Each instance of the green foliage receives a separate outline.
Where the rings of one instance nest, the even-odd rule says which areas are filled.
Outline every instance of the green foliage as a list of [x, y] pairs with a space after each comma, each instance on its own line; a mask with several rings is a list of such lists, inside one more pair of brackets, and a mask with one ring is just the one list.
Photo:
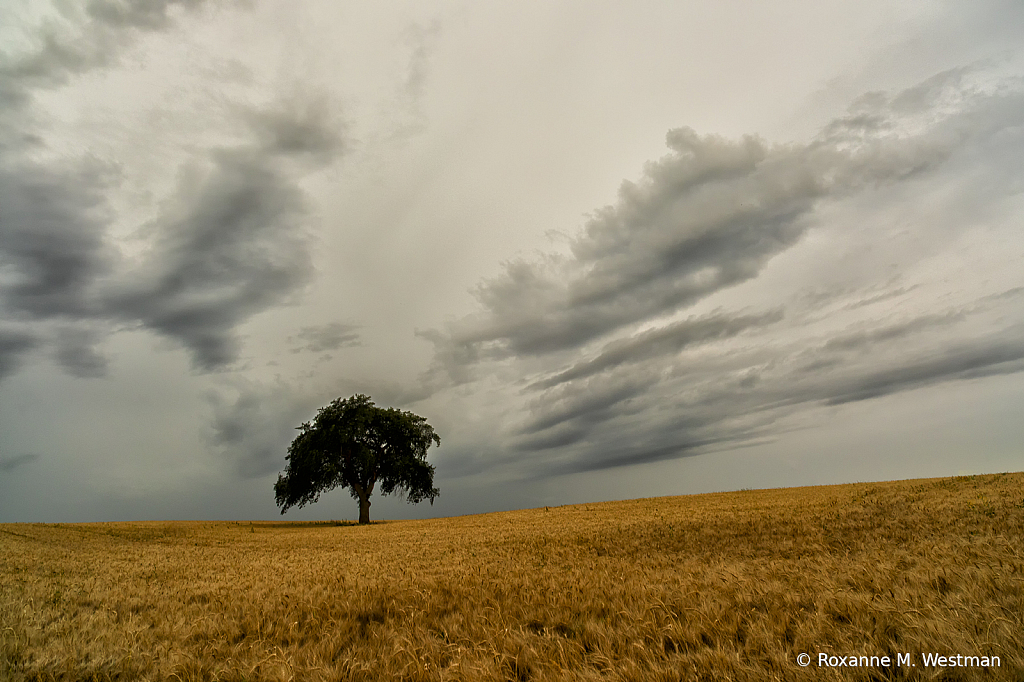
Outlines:
[[277, 504], [283, 514], [293, 506], [301, 507], [317, 501], [321, 493], [337, 487], [345, 487], [365, 508], [375, 486], [379, 484], [381, 493], [387, 495], [398, 491], [414, 504], [428, 498], [432, 502], [440, 493], [433, 485], [434, 467], [426, 462], [427, 451], [431, 444], [440, 445], [440, 439], [423, 417], [396, 409], [376, 407], [368, 396], [356, 395], [346, 399], [338, 399], [319, 410], [316, 418], [297, 427], [300, 433], [289, 446], [286, 468], [274, 486]]

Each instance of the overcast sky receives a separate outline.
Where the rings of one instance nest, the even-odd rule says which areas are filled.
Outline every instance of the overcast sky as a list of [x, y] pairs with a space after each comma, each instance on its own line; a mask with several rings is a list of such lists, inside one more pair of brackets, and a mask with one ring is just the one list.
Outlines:
[[[442, 495], [432, 506], [376, 497], [372, 518], [410, 518], [671, 494], [1022, 470], [1024, 462], [1024, 7], [1019, 0], [622, 2], [370, 2], [255, 0], [7, 0], [0, 8], [0, 522], [275, 518], [273, 487], [296, 427], [333, 399], [359, 393], [426, 417], [442, 439], [430, 455]], [[356, 518], [357, 508], [347, 492], [336, 491], [285, 518]]]

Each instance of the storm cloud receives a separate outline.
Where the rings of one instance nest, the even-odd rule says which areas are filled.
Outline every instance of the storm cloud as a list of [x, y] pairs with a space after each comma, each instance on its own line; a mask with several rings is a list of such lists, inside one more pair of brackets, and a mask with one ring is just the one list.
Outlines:
[[[788, 417], [811, 405], [830, 406], [878, 398], [946, 382], [958, 382], [1024, 371], [1024, 346], [1020, 322], [976, 339], [961, 340], [960, 333], [978, 320], [965, 313], [937, 317], [929, 316], [854, 334], [842, 334], [808, 350], [802, 343], [782, 344], [766, 331], [730, 349], [717, 348], [705, 353], [671, 351], [637, 360], [627, 368], [612, 369], [599, 377], [570, 381], [526, 403], [532, 416], [510, 440], [510, 446], [524, 453], [548, 451], [559, 456], [538, 467], [549, 474], [586, 471], [699, 454], [727, 444], [735, 446], [774, 436]], [[947, 328], [936, 335], [936, 326]]]
[[230, 387], [232, 396], [219, 392], [208, 396], [213, 415], [208, 436], [210, 442], [241, 476], [250, 479], [283, 469], [289, 443], [296, 437], [296, 427], [315, 416], [318, 405], [315, 398], [304, 392], [281, 382], [265, 384], [242, 382]]
[[[450, 364], [489, 358], [546, 354], [578, 347], [629, 325], [676, 313], [721, 290], [755, 278], [772, 258], [795, 245], [812, 224], [814, 208], [825, 200], [844, 197], [862, 190], [900, 183], [941, 165], [955, 151], [972, 144], [972, 135], [988, 136], [1020, 121], [1000, 97], [975, 93], [966, 73], [953, 70], [891, 97], [876, 93], [855, 103], [849, 115], [831, 122], [807, 145], [772, 145], [753, 135], [734, 141], [681, 127], [666, 134], [669, 155], [648, 164], [640, 181], [622, 183], [617, 204], [596, 211], [565, 254], [554, 253], [540, 260], [510, 262], [502, 275], [480, 284], [475, 292], [483, 311], [452, 324], [445, 335], [431, 335], [438, 348], [438, 360], [455, 377], [461, 373]], [[975, 118], [987, 119], [991, 113], [1004, 116], [997, 126], [971, 130]], [[1018, 91], [1011, 99], [1020, 104]]]
[[[717, 310], [709, 314], [672, 320], [707, 299], [759, 277], [771, 260], [794, 248], [807, 233], [822, 229], [822, 208], [911, 187], [951, 166], [963, 174], [996, 139], [1011, 149], [1023, 150], [1024, 99], [1017, 80], [993, 84], [969, 69], [945, 72], [897, 94], [872, 93], [856, 99], [846, 115], [830, 122], [807, 144], [773, 145], [752, 135], [735, 141], [678, 128], [667, 135], [670, 154], [647, 165], [640, 181], [623, 183], [617, 204], [595, 211], [565, 252], [509, 263], [502, 274], [475, 289], [481, 311], [424, 335], [435, 344], [434, 364], [424, 383], [440, 391], [440, 375], [455, 385], [485, 381], [489, 374], [526, 381], [522, 418], [509, 420], [502, 437], [509, 452], [528, 456], [539, 475], [595, 470], [681, 457], [770, 438], [798, 410], [877, 398], [940, 383], [1021, 372], [1020, 315], [1010, 304], [986, 296], [943, 311], [908, 317], [884, 310], [916, 299], [918, 285], [901, 286], [901, 277], [866, 288], [812, 295], [802, 291], [785, 306], [761, 312]], [[822, 326], [847, 315], [848, 329], [821, 339]], [[967, 339], [963, 330], [981, 327], [987, 332]], [[970, 174], [1000, 172], [975, 165]]]
[[[312, 278], [306, 196], [298, 185], [305, 176], [332, 163], [343, 154], [342, 127], [327, 101], [313, 96], [290, 96], [267, 108], [236, 107], [237, 124], [250, 141], [215, 147], [181, 165], [176, 191], [161, 202], [155, 218], [135, 230], [148, 238], [144, 258], [125, 258], [111, 234], [119, 219], [107, 197], [119, 187], [118, 163], [88, 156], [78, 159], [36, 160], [49, 144], [29, 106], [33, 90], [59, 87], [78, 74], [115, 64], [118, 53], [138, 31], [168, 30], [178, 9], [196, 9], [202, 2], [153, 1], [132, 3], [91, 2], [82, 13], [68, 12], [65, 31], [50, 30], [38, 51], [5, 61], [0, 73], [5, 90], [11, 93], [5, 113], [18, 115], [18, 125], [5, 128], [7, 153], [0, 162], [0, 281], [0, 310], [30, 323], [60, 325], [55, 354], [60, 365], [74, 376], [102, 376], [106, 361], [81, 342], [85, 335], [97, 341], [104, 323], [109, 330], [134, 326], [177, 341], [189, 351], [195, 368], [208, 372], [236, 361], [242, 345], [234, 330], [254, 315], [290, 300]], [[14, 355], [29, 347], [11, 340], [5, 351], [5, 374], [14, 370]]]
[[23, 355], [38, 344], [39, 340], [26, 332], [0, 329], [0, 380], [16, 370]]
[[19, 162], [6, 156], [0, 163], [0, 260], [6, 275], [0, 282], [0, 303], [9, 313], [36, 319], [61, 316], [88, 316], [100, 313], [99, 304], [95, 299], [95, 285], [98, 279], [111, 273], [116, 255], [105, 241], [106, 222], [104, 212], [105, 169], [99, 164], [86, 161], [77, 169], [52, 168], [26, 160]]
[[233, 334], [235, 327], [256, 313], [281, 302], [311, 277], [311, 266], [302, 226], [303, 206], [301, 193], [274, 168], [263, 149], [229, 149], [212, 153], [209, 167], [184, 180], [169, 211], [159, 219], [151, 258], [104, 297], [104, 312], [127, 321], [136, 320], [149, 329], [178, 340], [191, 351], [196, 366], [209, 371], [237, 359], [240, 344]]
[[663, 327], [647, 330], [629, 338], [610, 342], [593, 358], [579, 363], [559, 374], [534, 384], [534, 388], [550, 388], [559, 384], [589, 376], [626, 363], [634, 363], [675, 353], [691, 345], [708, 342], [737, 335], [748, 328], [777, 322], [784, 317], [781, 309], [758, 315], [740, 315], [731, 317], [720, 314], [697, 318], [692, 318]]
[[302, 327], [293, 339], [303, 344], [292, 349], [293, 353], [304, 351], [315, 352], [331, 351], [350, 346], [359, 345], [360, 341], [357, 325], [334, 322], [326, 325]]
[[93, 378], [105, 376], [107, 371], [108, 359], [96, 349], [99, 334], [91, 332], [87, 329], [71, 327], [60, 331], [56, 341], [56, 361], [69, 375], [80, 378]]
[[116, 63], [120, 52], [142, 32], [165, 30], [173, 25], [175, 15], [184, 11], [194, 11], [204, 5], [215, 4], [215, 0], [134, 0], [128, 3], [117, 0], [91, 0], [86, 3], [57, 5], [57, 15], [44, 24], [35, 38], [38, 47], [25, 54], [4, 54], [0, 63], [0, 108], [9, 111], [27, 104], [34, 89], [60, 86], [76, 75]]

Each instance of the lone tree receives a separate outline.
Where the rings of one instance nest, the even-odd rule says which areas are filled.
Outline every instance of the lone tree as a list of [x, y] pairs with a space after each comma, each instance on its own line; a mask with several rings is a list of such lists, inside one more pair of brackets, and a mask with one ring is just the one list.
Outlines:
[[434, 467], [426, 462], [427, 451], [432, 443], [440, 445], [440, 439], [423, 417], [391, 408], [377, 408], [368, 396], [356, 395], [346, 399], [338, 399], [319, 410], [316, 418], [297, 427], [300, 432], [288, 448], [287, 467], [274, 486], [277, 504], [283, 514], [293, 506], [301, 507], [317, 501], [321, 493], [339, 486], [349, 488], [353, 498], [359, 501], [359, 524], [369, 524], [370, 496], [378, 483], [384, 496], [400, 490], [412, 504], [428, 499], [432, 502], [440, 493], [433, 485]]

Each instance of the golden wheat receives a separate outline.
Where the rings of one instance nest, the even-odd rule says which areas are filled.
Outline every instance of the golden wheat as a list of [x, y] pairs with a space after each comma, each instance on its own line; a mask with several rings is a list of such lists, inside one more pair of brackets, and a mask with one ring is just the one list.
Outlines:
[[[387, 522], [364, 526], [335, 523], [163, 522], [91, 524], [12, 524], [0, 526], [0, 676], [12, 680], [687, 680], [1024, 680], [1024, 474], [727, 493], [582, 505], [422, 521]], [[842, 656], [911, 655], [915, 666], [818, 667], [818, 653]], [[926, 653], [999, 656], [999, 667], [925, 667], [920, 655]], [[801, 652], [814, 657], [811, 666], [797, 665]]]

